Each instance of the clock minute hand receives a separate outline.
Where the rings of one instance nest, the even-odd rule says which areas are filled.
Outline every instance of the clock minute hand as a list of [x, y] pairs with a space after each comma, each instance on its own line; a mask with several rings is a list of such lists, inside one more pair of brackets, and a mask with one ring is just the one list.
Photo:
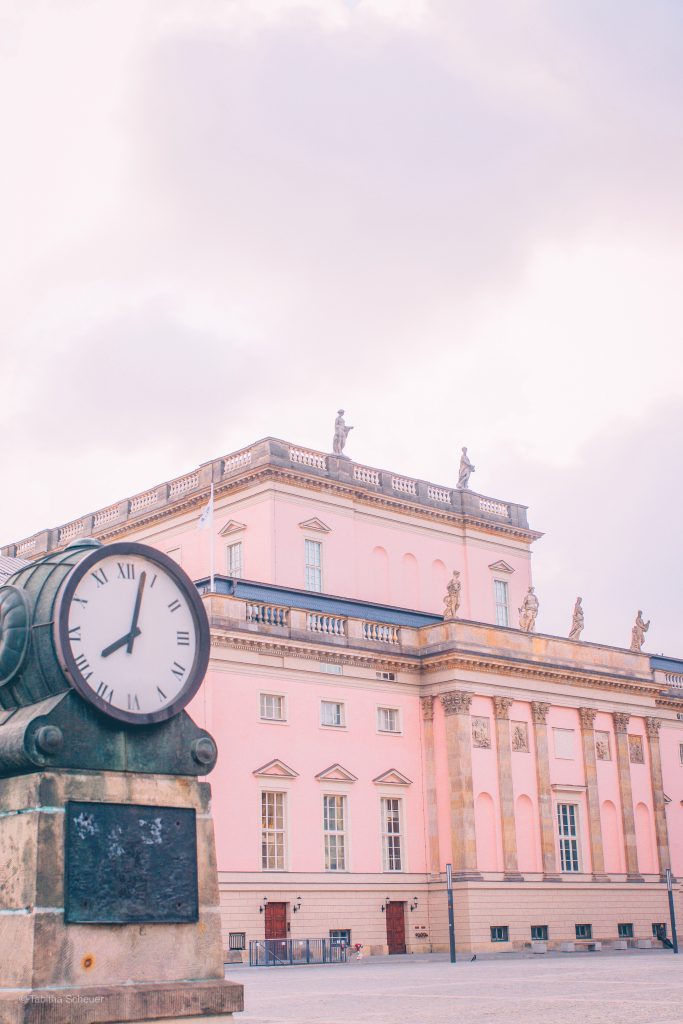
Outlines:
[[132, 653], [134, 641], [137, 635], [141, 632], [137, 627], [143, 591], [145, 584], [147, 574], [144, 570], [140, 576], [131, 625], [128, 637], [126, 650], [128, 654]]
[[[126, 635], [108, 646], [101, 653], [101, 657], [106, 658], [122, 647], [128, 644], [130, 634], [126, 632]], [[140, 634], [140, 629], [136, 627], [135, 634], [136, 636]]]

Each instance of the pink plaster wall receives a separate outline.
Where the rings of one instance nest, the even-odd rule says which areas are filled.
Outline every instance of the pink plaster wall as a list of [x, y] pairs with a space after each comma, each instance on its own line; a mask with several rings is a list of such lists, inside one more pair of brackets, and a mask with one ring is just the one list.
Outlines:
[[680, 759], [679, 746], [683, 741], [683, 729], [678, 729], [665, 723], [660, 730], [660, 742], [663, 776], [663, 791], [671, 800], [666, 806], [666, 813], [673, 874], [679, 877], [683, 874], [683, 766]]
[[594, 725], [594, 730], [609, 733], [610, 761], [596, 760], [597, 783], [600, 800], [600, 810], [605, 869], [606, 873], [621, 873], [626, 872], [620, 795], [616, 757], [616, 744], [612, 716], [606, 713], [597, 713]]

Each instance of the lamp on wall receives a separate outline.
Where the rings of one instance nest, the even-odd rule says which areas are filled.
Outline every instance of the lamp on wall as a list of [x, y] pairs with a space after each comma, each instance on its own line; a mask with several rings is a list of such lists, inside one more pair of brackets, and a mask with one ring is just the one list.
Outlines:
[[417, 909], [418, 903], [418, 899], [417, 897], [413, 897], [413, 901], [411, 903], [409, 908], [411, 912]]
[[297, 899], [296, 904], [292, 907], [293, 913], [296, 913], [301, 909], [302, 899], [300, 895]]
[[390, 904], [391, 901], [389, 896], [388, 896], [386, 897], [385, 898], [385, 902], [381, 907], [381, 912], [385, 912], [386, 911], [386, 907]]
[[264, 910], [268, 903], [268, 897], [264, 895], [262, 902], [262, 904], [259, 908], [259, 913], [264, 913]]

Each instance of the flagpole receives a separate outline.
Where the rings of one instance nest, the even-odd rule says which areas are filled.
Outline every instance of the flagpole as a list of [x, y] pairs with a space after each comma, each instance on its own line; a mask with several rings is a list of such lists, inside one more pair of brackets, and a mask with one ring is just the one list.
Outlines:
[[212, 481], [211, 485], [210, 506], [210, 521], [209, 525], [210, 531], [210, 591], [212, 594], [215, 590], [215, 548], [214, 525], [214, 485]]

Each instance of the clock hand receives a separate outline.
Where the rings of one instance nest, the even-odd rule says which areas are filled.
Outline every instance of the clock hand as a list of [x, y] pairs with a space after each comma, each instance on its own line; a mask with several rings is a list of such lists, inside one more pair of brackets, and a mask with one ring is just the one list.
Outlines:
[[[101, 657], [107, 657], [128, 643], [130, 634], [127, 633], [125, 636], [114, 642], [104, 649], [101, 653]], [[139, 635], [142, 631], [137, 627], [135, 631], [135, 636]]]
[[134, 641], [139, 632], [137, 626], [143, 591], [146, 579], [146, 572], [142, 571], [140, 578], [136, 598], [130, 630], [128, 636], [127, 648], [126, 649], [128, 654], [132, 653]]

